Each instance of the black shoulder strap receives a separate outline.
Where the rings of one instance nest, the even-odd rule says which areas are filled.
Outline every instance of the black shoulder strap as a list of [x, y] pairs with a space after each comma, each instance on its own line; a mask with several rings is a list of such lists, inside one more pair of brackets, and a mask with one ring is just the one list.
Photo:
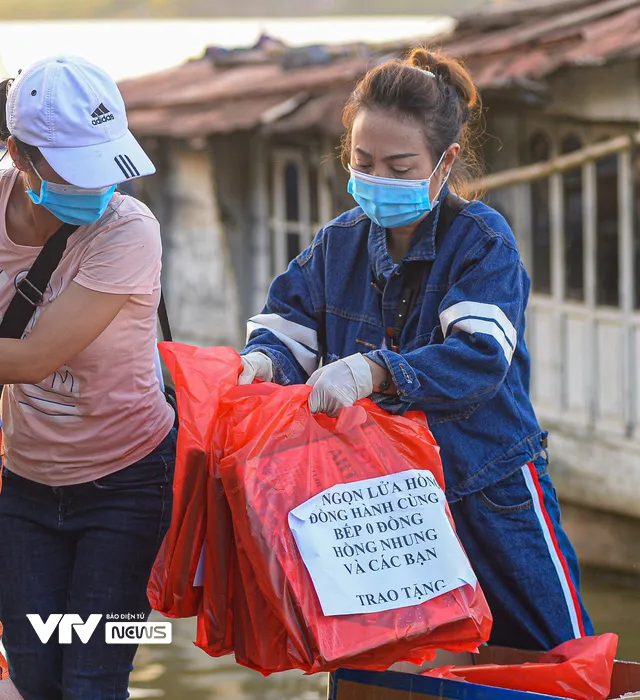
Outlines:
[[158, 310], [158, 314], [163, 340], [171, 342], [172, 340], [172, 334], [169, 321], [168, 314], [163, 293], [161, 292], [160, 300]]
[[[78, 226], [64, 223], [46, 242], [28, 273], [16, 286], [16, 292], [9, 305], [0, 325], [0, 338], [21, 338], [35, 311], [36, 306], [41, 302], [52, 275], [59, 264], [70, 236], [77, 230]], [[0, 384], [0, 396], [4, 387]]]
[[[36, 306], [41, 302], [54, 271], [58, 267], [70, 236], [77, 230], [78, 226], [64, 223], [45, 244], [28, 273], [19, 283], [16, 288], [16, 292], [9, 305], [0, 325], [0, 338], [9, 338], [20, 339], [35, 311]], [[171, 341], [172, 337], [164, 296], [161, 291], [158, 315], [164, 340]], [[4, 387], [0, 385], [0, 396]]]
[[16, 288], [16, 292], [8, 307], [0, 326], [0, 337], [20, 339], [34, 313], [36, 306], [41, 302], [52, 275], [59, 264], [70, 236], [77, 230], [78, 226], [64, 223], [47, 241], [35, 261], [28, 273], [19, 283]]
[[[393, 327], [387, 330], [387, 335], [391, 338], [393, 351], [398, 353], [402, 332], [416, 302], [422, 280], [427, 268], [426, 261], [414, 261], [405, 264], [403, 274], [403, 286], [396, 310]], [[436, 231], [436, 243], [440, 241], [451, 225], [456, 216], [470, 203], [466, 200], [450, 192], [441, 205]]]
[[[160, 300], [158, 310], [158, 317], [160, 324], [163, 340], [170, 342], [172, 341], [172, 334], [163, 292], [161, 292]], [[179, 428], [178, 406], [175, 388], [171, 385], [165, 383], [164, 392], [166, 400], [173, 409], [175, 414], [174, 428]]]

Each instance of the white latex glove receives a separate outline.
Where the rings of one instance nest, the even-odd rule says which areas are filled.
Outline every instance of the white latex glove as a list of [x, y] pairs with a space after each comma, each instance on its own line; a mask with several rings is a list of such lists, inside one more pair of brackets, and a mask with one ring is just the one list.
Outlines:
[[271, 382], [273, 378], [273, 365], [271, 360], [268, 356], [261, 352], [253, 352], [241, 357], [243, 366], [243, 370], [238, 379], [238, 385], [246, 385], [250, 384], [257, 378], [264, 380], [266, 382]]
[[366, 359], [359, 353], [334, 362], [315, 371], [306, 384], [314, 387], [309, 399], [309, 405], [312, 413], [326, 413], [331, 416], [337, 416], [342, 408], [353, 405], [357, 400], [367, 397], [373, 392], [373, 379], [371, 369]]

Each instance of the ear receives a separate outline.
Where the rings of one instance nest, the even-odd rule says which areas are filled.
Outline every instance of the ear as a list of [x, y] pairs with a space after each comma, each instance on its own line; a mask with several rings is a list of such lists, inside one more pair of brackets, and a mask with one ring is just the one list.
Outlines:
[[444, 174], [448, 174], [453, 166], [454, 163], [460, 153], [461, 147], [459, 143], [453, 143], [447, 151], [441, 167]]
[[10, 136], [7, 141], [7, 147], [11, 158], [17, 169], [24, 172], [31, 170], [31, 165], [25, 156], [21, 152], [17, 145], [13, 136]]

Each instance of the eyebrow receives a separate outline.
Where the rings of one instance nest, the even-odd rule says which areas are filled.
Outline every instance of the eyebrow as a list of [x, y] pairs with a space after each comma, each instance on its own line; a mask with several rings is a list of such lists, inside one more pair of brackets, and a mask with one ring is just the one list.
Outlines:
[[[386, 157], [384, 160], [391, 160], [407, 158], [416, 157], [420, 154], [414, 153], [401, 153], [399, 154], [394, 154]], [[373, 156], [360, 147], [356, 147], [355, 151], [361, 155], [371, 158], [373, 158]]]

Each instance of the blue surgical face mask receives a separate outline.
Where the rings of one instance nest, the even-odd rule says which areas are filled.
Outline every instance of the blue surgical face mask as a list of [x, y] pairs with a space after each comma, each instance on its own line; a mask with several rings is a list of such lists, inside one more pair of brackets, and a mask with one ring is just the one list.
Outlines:
[[431, 202], [429, 193], [431, 180], [446, 155], [445, 150], [430, 176], [426, 179], [416, 180], [377, 177], [354, 170], [349, 166], [350, 175], [348, 191], [369, 218], [385, 229], [407, 226], [414, 223], [430, 211], [437, 202], [437, 198], [449, 175], [445, 177], [433, 203]]
[[42, 178], [36, 168], [31, 164], [41, 183], [39, 196], [31, 189], [25, 190], [33, 203], [42, 206], [63, 222], [79, 226], [94, 223], [103, 215], [115, 191], [116, 186], [94, 189], [81, 188], [71, 185], [63, 185], [47, 181]]

